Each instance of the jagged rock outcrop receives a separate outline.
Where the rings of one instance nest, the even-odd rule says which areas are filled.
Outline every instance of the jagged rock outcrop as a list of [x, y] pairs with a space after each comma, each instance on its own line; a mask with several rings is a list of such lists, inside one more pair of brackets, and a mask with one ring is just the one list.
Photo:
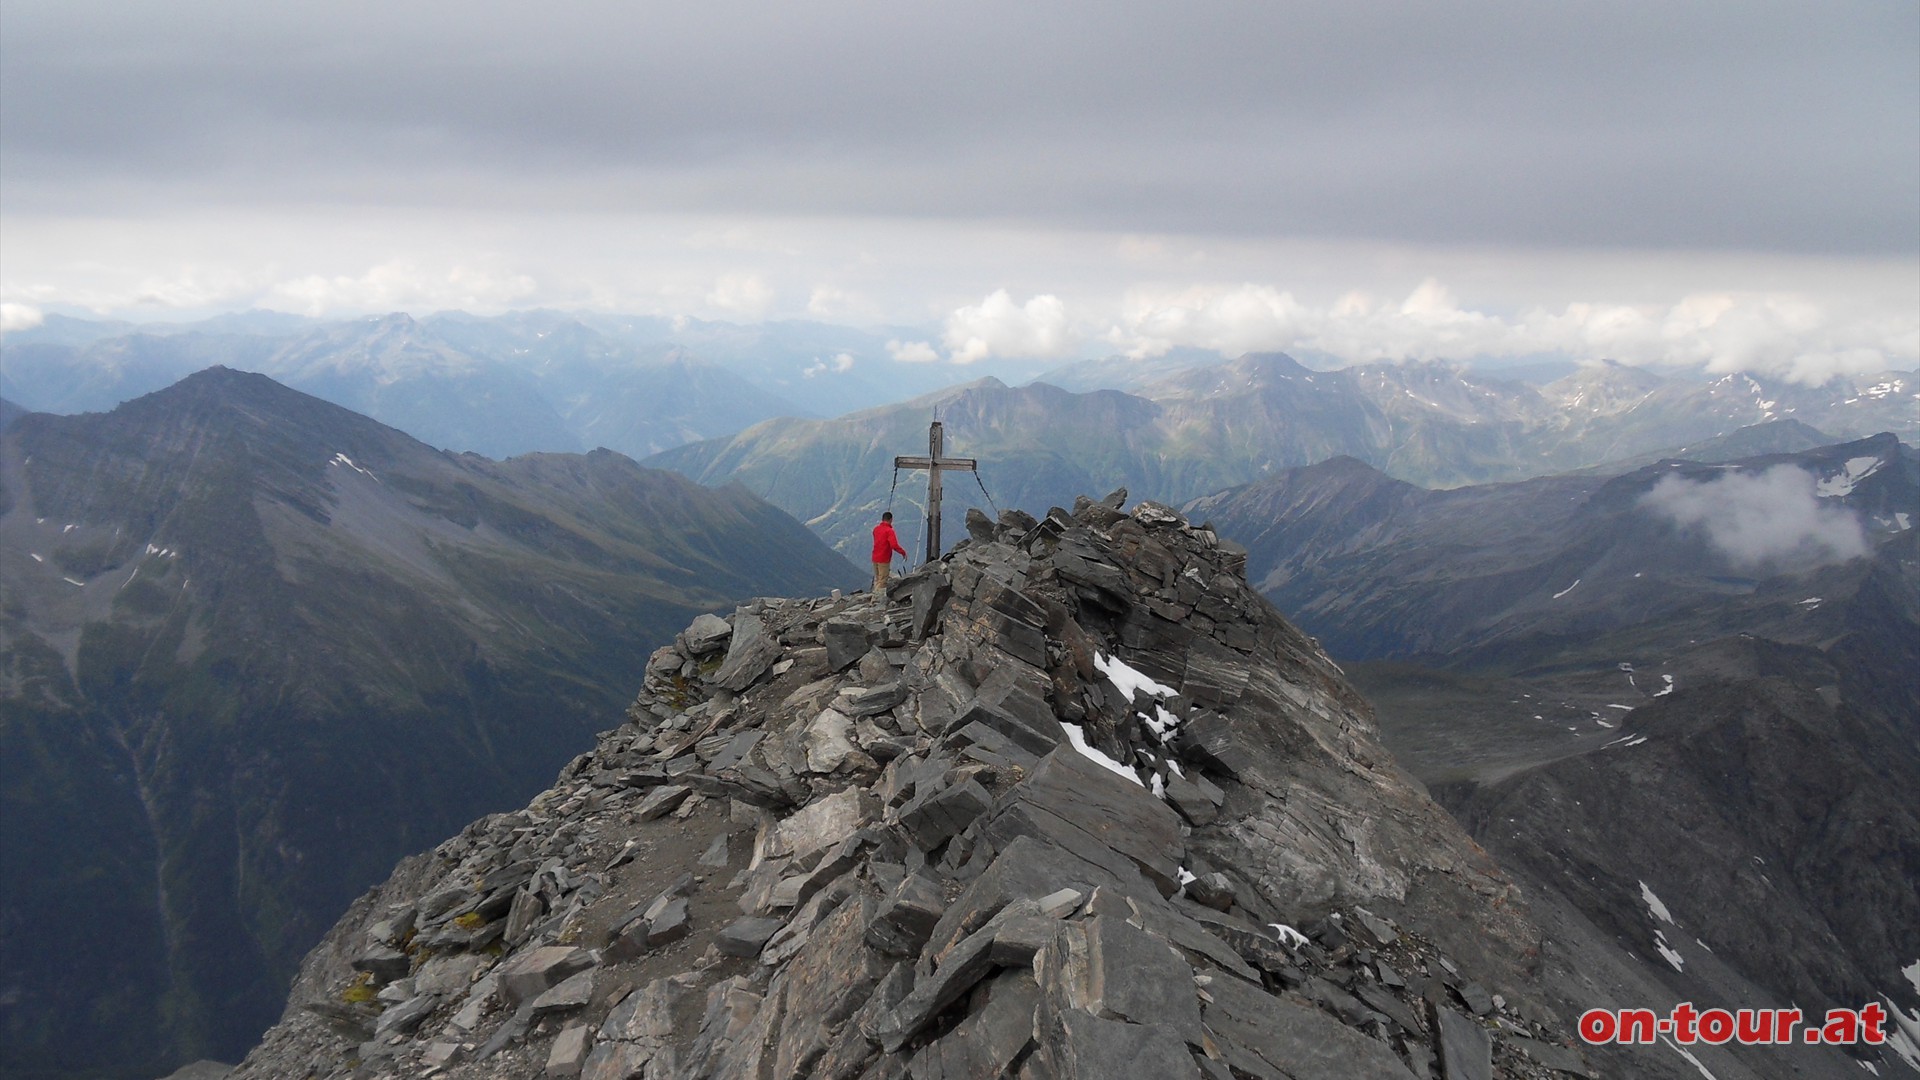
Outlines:
[[879, 595], [753, 602], [729, 619], [703, 618], [648, 662], [645, 687], [622, 724], [523, 811], [482, 819], [362, 898], [307, 961], [285, 1016], [234, 1075], [243, 1078], [377, 1076], [665, 1078], [1103, 1078], [1540, 1077], [1585, 1071], [1562, 1023], [1530, 1002], [1537, 936], [1499, 870], [1378, 748], [1370, 712], [1327, 657], [1246, 586], [1243, 552], [1156, 503], [1123, 512], [1122, 493], [1038, 520], [1018, 512], [970, 521], [968, 542]]

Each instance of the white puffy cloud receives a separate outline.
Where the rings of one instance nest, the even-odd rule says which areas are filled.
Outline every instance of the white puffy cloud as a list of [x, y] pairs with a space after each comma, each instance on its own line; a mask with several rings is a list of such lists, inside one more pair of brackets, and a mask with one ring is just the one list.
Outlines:
[[1078, 344], [1069, 328], [1064, 303], [1052, 294], [1035, 295], [1022, 305], [1016, 305], [1006, 290], [1001, 288], [974, 305], [955, 310], [946, 321], [942, 339], [954, 364], [970, 364], [990, 357], [1009, 358], [1056, 358], [1070, 355]]
[[1834, 377], [1910, 366], [1920, 359], [1920, 317], [1818, 304], [1800, 295], [1773, 293], [1701, 293], [1686, 295], [1667, 305], [1570, 302], [1557, 312], [1537, 307], [1506, 316], [1464, 305], [1440, 282], [1428, 278], [1397, 304], [1352, 291], [1323, 308], [1300, 304], [1291, 294], [1266, 285], [1206, 286], [1129, 293], [1105, 339], [1134, 356], [1152, 356], [1183, 345], [1233, 353], [1296, 349], [1331, 355], [1350, 362], [1560, 355], [1579, 360], [1686, 366], [1717, 373], [1743, 371], [1815, 386]]
[[836, 320], [878, 321], [883, 314], [872, 300], [862, 294], [836, 286], [822, 284], [815, 286], [810, 293], [805, 313], [812, 318], [831, 321]]
[[1678, 526], [1703, 530], [1710, 542], [1737, 566], [1747, 568], [1789, 563], [1806, 568], [1866, 555], [1868, 546], [1860, 523], [1850, 510], [1824, 502], [1816, 495], [1816, 478], [1793, 465], [1780, 465], [1758, 473], [1728, 472], [1705, 482], [1668, 475], [1641, 499], [1642, 506]]
[[1110, 331], [1107, 339], [1135, 356], [1158, 355], [1180, 345], [1214, 349], [1228, 355], [1297, 347], [1307, 331], [1311, 314], [1289, 293], [1258, 285], [1245, 284], [1225, 290], [1196, 287], [1168, 294], [1136, 290], [1125, 302], [1120, 323]]
[[0, 333], [27, 329], [41, 325], [44, 320], [42, 312], [34, 306], [18, 303], [0, 303]]
[[817, 359], [802, 371], [803, 377], [811, 379], [823, 374], [841, 374], [849, 371], [855, 366], [855, 359], [849, 352], [840, 352], [828, 360]]
[[886, 348], [891, 358], [897, 362], [906, 363], [936, 363], [939, 359], [939, 354], [931, 344], [925, 341], [904, 341], [893, 339], [886, 342]]
[[719, 276], [705, 298], [708, 305], [725, 313], [758, 319], [766, 313], [774, 301], [774, 292], [760, 275], [749, 273], [729, 273]]
[[[482, 312], [502, 311], [537, 294], [538, 286], [532, 278], [515, 272], [466, 263], [431, 270], [407, 260], [396, 260], [375, 266], [360, 275], [314, 275], [278, 282], [270, 287], [260, 301], [262, 306], [317, 316], [348, 311], [426, 311], [452, 309]], [[183, 299], [165, 306], [191, 307], [196, 305]]]
[[1284, 350], [1350, 362], [1550, 356], [1732, 371], [1815, 385], [1831, 376], [1920, 366], [1920, 330], [1911, 260], [1778, 259], [1694, 253], [1505, 251], [1280, 242], [1173, 233], [1070, 233], [955, 226], [895, 219], [754, 219], [750, 234], [737, 221], [672, 215], [592, 216], [490, 213], [459, 217], [454, 227], [409, 213], [311, 209], [300, 215], [210, 213], [172, 222], [9, 220], [0, 255], [0, 299], [46, 311], [88, 309], [116, 319], [179, 318], [261, 306], [322, 316], [461, 308], [483, 314], [530, 307], [728, 319], [811, 319], [894, 328], [896, 360], [1056, 359], [1086, 350], [1155, 355], [1180, 346], [1238, 352]]

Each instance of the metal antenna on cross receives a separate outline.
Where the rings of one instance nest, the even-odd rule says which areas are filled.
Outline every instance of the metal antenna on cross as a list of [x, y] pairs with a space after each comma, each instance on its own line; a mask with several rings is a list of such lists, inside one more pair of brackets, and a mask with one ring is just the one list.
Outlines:
[[927, 456], [896, 456], [894, 464], [895, 469], [923, 469], [929, 472], [926, 518], [926, 562], [934, 562], [941, 555], [941, 517], [942, 473], [946, 471], [968, 471], [977, 473], [977, 460], [970, 458], [948, 458], [943, 456], [944, 443], [943, 426], [937, 419], [930, 424], [929, 441], [929, 452]]

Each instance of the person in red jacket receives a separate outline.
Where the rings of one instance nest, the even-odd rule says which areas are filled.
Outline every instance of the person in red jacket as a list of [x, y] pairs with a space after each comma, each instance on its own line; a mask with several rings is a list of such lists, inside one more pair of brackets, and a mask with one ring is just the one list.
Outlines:
[[873, 591], [876, 595], [886, 590], [890, 577], [891, 563], [895, 552], [904, 559], [908, 554], [900, 544], [892, 524], [892, 512], [883, 512], [881, 521], [873, 530]]

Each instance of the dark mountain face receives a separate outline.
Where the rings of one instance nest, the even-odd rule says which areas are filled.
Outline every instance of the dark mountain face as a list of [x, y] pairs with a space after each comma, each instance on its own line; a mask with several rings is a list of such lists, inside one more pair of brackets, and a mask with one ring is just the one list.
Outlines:
[[254, 376], [216, 368], [104, 415], [20, 417], [0, 441], [1, 780], [7, 884], [0, 900], [0, 1053], [18, 1075], [154, 1075], [195, 1056], [235, 1057], [269, 1021], [297, 960], [344, 904], [392, 864], [476, 815], [535, 791], [617, 708], [647, 652], [696, 614], [754, 594], [850, 585], [851, 568], [790, 519], [741, 490], [710, 491], [610, 453], [530, 456], [503, 462], [437, 452], [387, 427]]
[[[1811, 1011], [1885, 998], [1913, 1013], [1917, 999], [1900, 970], [1920, 955], [1920, 817], [1912, 810], [1920, 769], [1920, 458], [1890, 435], [1796, 453], [1763, 455], [1713, 466], [1672, 460], [1616, 477], [1570, 476], [1443, 492], [1414, 489], [1349, 460], [1303, 469], [1198, 503], [1191, 509], [1249, 547], [1250, 577], [1340, 657], [1377, 708], [1387, 743], [1527, 888], [1553, 945], [1546, 962], [1561, 1005], [1796, 1004]], [[1739, 1059], [1723, 1051], [1701, 1057], [1716, 1076], [1818, 1066], [1795, 1055]]]
[[1192, 503], [1191, 510], [1249, 547], [1251, 575], [1263, 590], [1321, 634], [1334, 655], [1355, 659], [1445, 659], [1507, 669], [1551, 662], [1561, 646], [1579, 650], [1591, 634], [1698, 617], [1696, 638], [1732, 609], [1755, 628], [1781, 623], [1822, 627], [1831, 614], [1800, 606], [1807, 594], [1791, 569], [1849, 577], [1848, 559], [1920, 522], [1920, 457], [1888, 435], [1796, 454], [1754, 457], [1732, 466], [1669, 461], [1615, 477], [1585, 474], [1435, 492], [1400, 484], [1355, 461], [1332, 461]]

